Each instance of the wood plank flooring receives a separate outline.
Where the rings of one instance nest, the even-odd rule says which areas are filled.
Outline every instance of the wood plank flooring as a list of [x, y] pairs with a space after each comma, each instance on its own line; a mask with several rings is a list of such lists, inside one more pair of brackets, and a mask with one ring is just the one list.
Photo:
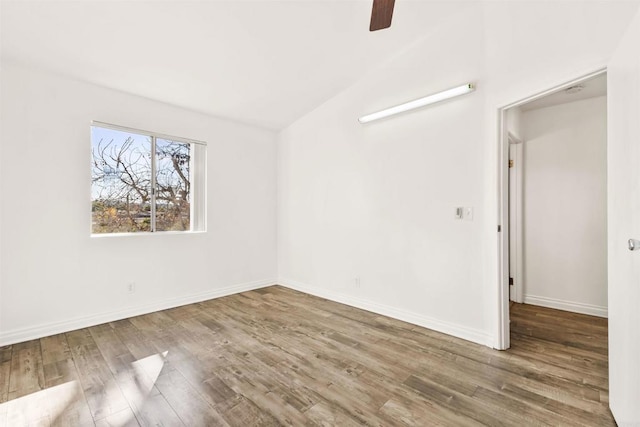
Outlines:
[[243, 426], [307, 425], [330, 426], [373, 425], [379, 426], [570, 425], [614, 426], [608, 407], [607, 352], [607, 320], [526, 305], [512, 304], [512, 349], [504, 353], [416, 326], [280, 287], [275, 286], [0, 348], [0, 426]]

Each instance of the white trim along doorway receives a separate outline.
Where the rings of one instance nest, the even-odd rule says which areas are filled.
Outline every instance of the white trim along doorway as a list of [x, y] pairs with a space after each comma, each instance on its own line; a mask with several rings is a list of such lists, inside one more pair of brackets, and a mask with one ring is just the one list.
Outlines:
[[[499, 300], [497, 349], [506, 351], [510, 346], [510, 320], [509, 315], [510, 293], [510, 264], [509, 195], [509, 167], [510, 153], [509, 146], [520, 141], [514, 140], [513, 135], [509, 135], [506, 120], [508, 110], [579, 84], [592, 78], [606, 73], [606, 68], [600, 68], [587, 74], [503, 106], [498, 109], [498, 142], [497, 146], [498, 152], [497, 182], [498, 218], [498, 294]], [[522, 242], [519, 238], [520, 251], [515, 251], [520, 254], [516, 260], [516, 270], [520, 276], [519, 287], [515, 289], [516, 300], [522, 297], [522, 251]], [[517, 235], [522, 235], [522, 230], [516, 230]]]

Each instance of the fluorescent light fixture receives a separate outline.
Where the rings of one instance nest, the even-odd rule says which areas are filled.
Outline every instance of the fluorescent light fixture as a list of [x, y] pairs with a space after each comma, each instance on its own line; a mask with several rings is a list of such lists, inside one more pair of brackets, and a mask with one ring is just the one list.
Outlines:
[[475, 87], [473, 83], [469, 83], [458, 87], [447, 90], [411, 101], [403, 104], [398, 105], [373, 113], [363, 116], [358, 119], [360, 123], [366, 123], [387, 117], [435, 103], [439, 102], [474, 91]]

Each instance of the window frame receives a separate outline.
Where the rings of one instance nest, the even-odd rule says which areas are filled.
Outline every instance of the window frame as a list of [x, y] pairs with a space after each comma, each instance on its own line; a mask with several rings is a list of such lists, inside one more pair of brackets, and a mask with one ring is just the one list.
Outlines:
[[[151, 189], [150, 212], [151, 216], [150, 231], [98, 233], [93, 232], [92, 214], [90, 217], [90, 236], [100, 238], [104, 237], [127, 236], [206, 233], [206, 191], [197, 191], [192, 192], [192, 201], [190, 205], [190, 213], [189, 230], [156, 230], [156, 224], [157, 162], [156, 143], [158, 139], [185, 144], [196, 144], [204, 148], [200, 154], [204, 159], [194, 162], [195, 156], [190, 156], [189, 164], [192, 183], [197, 190], [201, 187], [206, 188], [207, 165], [206, 156], [207, 142], [188, 138], [181, 137], [103, 122], [92, 119], [90, 126], [90, 131], [94, 127], [119, 131], [151, 137]], [[197, 171], [196, 163], [200, 164], [201, 171]], [[196, 202], [196, 193], [199, 194], [200, 199]], [[193, 226], [200, 223], [198, 230]], [[195, 210], [198, 204], [199, 209]]]

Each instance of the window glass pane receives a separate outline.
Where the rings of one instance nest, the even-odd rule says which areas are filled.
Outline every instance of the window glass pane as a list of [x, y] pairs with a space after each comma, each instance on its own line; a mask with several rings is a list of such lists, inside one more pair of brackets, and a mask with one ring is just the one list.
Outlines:
[[156, 231], [187, 231], [191, 229], [191, 157], [191, 144], [172, 141], [158, 138], [156, 142], [156, 225]]
[[150, 210], [151, 190], [151, 137], [143, 135], [92, 126], [92, 187], [91, 191], [92, 207], [92, 233], [111, 233], [151, 231], [151, 214]]

